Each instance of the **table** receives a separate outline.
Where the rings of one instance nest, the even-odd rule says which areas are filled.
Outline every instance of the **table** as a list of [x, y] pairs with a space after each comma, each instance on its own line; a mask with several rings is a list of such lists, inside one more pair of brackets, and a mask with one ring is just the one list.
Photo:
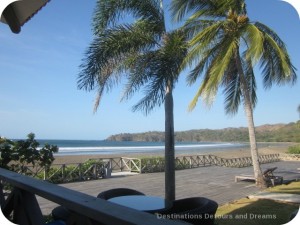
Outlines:
[[172, 202], [169, 201], [157, 196], [136, 195], [129, 195], [125, 196], [121, 196], [108, 199], [108, 201], [124, 206], [135, 209], [141, 211], [153, 213], [157, 212], [161, 212], [168, 209], [172, 207]]

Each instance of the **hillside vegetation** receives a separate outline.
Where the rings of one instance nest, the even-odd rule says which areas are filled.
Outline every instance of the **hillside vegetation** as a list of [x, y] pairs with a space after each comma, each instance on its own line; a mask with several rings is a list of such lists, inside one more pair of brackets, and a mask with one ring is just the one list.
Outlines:
[[[239, 128], [227, 128], [215, 130], [209, 129], [190, 130], [186, 131], [181, 131], [175, 132], [175, 142], [184, 142], [182, 141], [192, 142], [249, 142], [248, 133], [248, 129], [245, 127], [241, 127]], [[296, 123], [283, 124], [265, 125], [256, 127], [257, 142], [300, 142], [300, 120]], [[137, 133], [125, 133], [113, 135], [107, 138], [108, 141], [135, 141], [158, 142], [164, 142], [164, 132], [152, 131], [151, 132]]]

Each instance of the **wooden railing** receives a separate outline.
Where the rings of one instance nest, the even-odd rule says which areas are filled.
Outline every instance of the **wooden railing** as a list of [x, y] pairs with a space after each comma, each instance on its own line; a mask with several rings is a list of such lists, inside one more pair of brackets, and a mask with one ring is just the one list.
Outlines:
[[280, 159], [286, 161], [284, 160], [289, 161], [300, 161], [300, 154], [280, 154]]
[[[178, 221], [175, 221], [160, 219], [153, 215], [125, 207], [82, 193], [40, 180], [26, 176], [0, 168], [0, 199], [1, 209], [3, 213], [7, 218], [12, 218], [12, 222], [21, 225], [44, 225], [43, 216], [35, 195], [37, 195], [63, 206], [67, 207], [70, 211], [72, 220], [68, 221], [66, 225], [98, 225], [102, 224], [109, 225], [116, 225], [120, 224], [131, 225], [179, 225], [184, 224]], [[4, 196], [2, 183], [6, 182], [13, 186], [13, 189], [8, 197]]]
[[78, 181], [93, 180], [103, 178], [106, 176], [106, 170], [110, 170], [112, 172], [124, 171], [141, 173], [141, 160], [136, 158], [130, 158], [123, 157], [119, 158], [106, 158], [94, 159], [85, 163], [58, 164], [54, 164], [50, 167], [47, 168], [43, 167], [21, 166], [16, 172], [21, 174], [30, 176], [49, 181], [55, 183], [62, 183]]
[[[184, 168], [195, 168], [205, 166], [211, 166], [213, 165], [218, 166], [233, 167], [238, 168], [251, 166], [252, 164], [252, 158], [250, 157], [234, 158], [230, 159], [226, 158], [222, 158], [214, 155], [198, 155], [196, 156], [184, 156], [176, 157], [177, 166], [178, 165], [179, 165]], [[259, 160], [261, 164], [275, 162], [280, 160], [279, 155], [280, 154], [271, 154], [269, 155], [263, 155], [259, 156]]]
[[[214, 155], [192, 155], [190, 156], [179, 156], [175, 158], [176, 166], [175, 164], [176, 169], [185, 169], [202, 167], [209, 166], [216, 166], [233, 167], [238, 168], [252, 166], [252, 161], [251, 157], [234, 158], [230, 159], [226, 158], [222, 158]], [[142, 173], [160, 172], [164, 172], [164, 158], [151, 158], [143, 161], [142, 169]], [[280, 160], [279, 154], [272, 154], [268, 155], [264, 155], [258, 157], [261, 164], [275, 162]]]
[[[119, 157], [117, 158], [105, 158], [93, 159], [92, 163], [67, 164], [53, 165], [49, 168], [41, 168], [21, 167], [20, 171], [16, 171], [22, 174], [40, 178], [55, 183], [60, 183], [89, 180], [104, 178], [106, 174], [104, 170], [109, 170], [114, 172], [123, 171], [142, 173], [164, 172], [164, 159], [163, 157], [144, 159]], [[175, 158], [176, 170], [195, 168], [209, 166], [216, 166], [233, 167], [238, 168], [252, 166], [252, 161], [251, 157], [234, 158], [230, 159], [226, 158], [222, 158], [214, 155], [192, 155], [190, 156], [179, 156]], [[275, 162], [280, 160], [279, 154], [272, 154], [268, 155], [259, 156], [260, 164]]]
[[71, 164], [65, 165], [67, 164], [56, 165], [55, 167], [49, 168], [44, 170], [44, 180], [53, 181], [51, 182], [58, 183], [62, 183], [74, 181], [81, 181], [86, 180], [97, 179], [104, 176], [104, 171], [107, 166], [103, 163], [94, 163], [90, 165], [87, 167], [85, 166], [81, 163], [77, 164]]
[[129, 158], [121, 157], [121, 170], [124, 171], [124, 170], [132, 172], [136, 172], [141, 173], [141, 159], [133, 158]]
[[94, 159], [92, 160], [98, 162], [102, 162], [104, 161], [108, 163], [111, 170], [116, 172], [119, 171], [123, 171], [136, 172], [141, 173], [141, 160], [137, 158], [119, 157], [117, 158], [104, 158]]

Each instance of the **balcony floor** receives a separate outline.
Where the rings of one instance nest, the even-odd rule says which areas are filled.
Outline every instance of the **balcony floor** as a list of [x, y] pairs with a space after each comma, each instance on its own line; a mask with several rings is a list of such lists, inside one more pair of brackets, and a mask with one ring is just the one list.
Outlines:
[[[220, 205], [254, 194], [261, 190], [255, 186], [253, 182], [244, 182], [246, 181], [235, 182], [235, 176], [242, 174], [253, 174], [253, 167], [239, 168], [231, 168], [225, 167], [211, 166], [192, 169], [180, 170], [176, 170], [176, 199], [191, 197], [206, 197], [216, 201]], [[100, 192], [114, 188], [131, 188], [143, 192], [147, 195], [164, 196], [164, 173], [150, 173], [148, 174], [141, 174], [130, 176], [123, 174], [118, 176], [114, 176], [110, 178], [90, 181], [62, 184], [60, 186], [88, 194], [96, 197]], [[300, 180], [300, 171], [296, 169], [300, 166], [300, 162], [288, 161], [279, 161], [281, 162], [270, 163], [262, 165], [262, 170], [272, 167], [279, 167], [275, 170], [274, 175], [282, 176], [286, 180]], [[50, 214], [53, 208], [57, 206], [56, 204], [44, 199], [37, 197], [44, 215]]]

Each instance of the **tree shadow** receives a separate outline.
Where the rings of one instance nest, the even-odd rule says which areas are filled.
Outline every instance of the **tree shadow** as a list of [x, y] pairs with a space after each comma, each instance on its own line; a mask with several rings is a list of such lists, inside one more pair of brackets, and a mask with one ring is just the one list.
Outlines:
[[291, 220], [291, 216], [293, 212], [299, 209], [299, 204], [287, 203], [279, 202], [271, 200], [266, 200], [260, 199], [255, 201], [248, 199], [244, 199], [231, 204], [225, 205], [225, 209], [218, 210], [216, 216], [215, 224], [220, 225], [241, 225], [239, 224], [248, 225], [279, 225], [287, 223]]

